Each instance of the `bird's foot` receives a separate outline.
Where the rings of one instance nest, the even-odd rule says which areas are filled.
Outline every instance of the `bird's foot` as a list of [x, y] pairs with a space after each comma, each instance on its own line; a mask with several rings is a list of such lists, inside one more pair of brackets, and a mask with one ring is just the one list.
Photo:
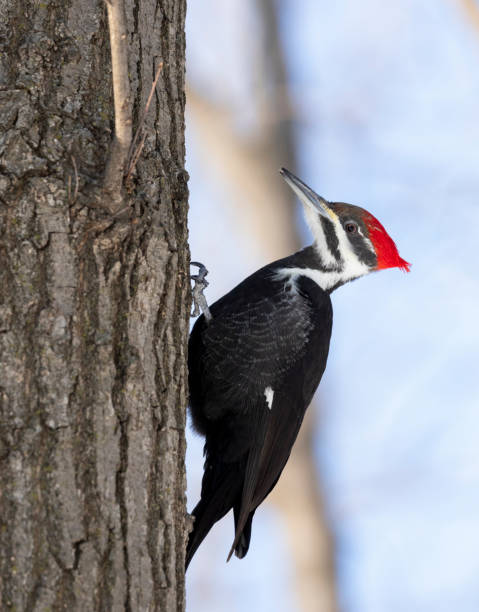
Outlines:
[[206, 321], [208, 322], [213, 319], [203, 292], [208, 285], [209, 284], [205, 277], [208, 273], [208, 271], [204, 265], [198, 262], [190, 262], [190, 265], [197, 266], [198, 268], [198, 274], [189, 277], [196, 282], [192, 290], [193, 304], [193, 310], [190, 317], [196, 317], [203, 311]]
[[186, 534], [188, 535], [192, 532], [194, 527], [195, 517], [193, 514], [187, 512], [185, 518], [185, 524]]

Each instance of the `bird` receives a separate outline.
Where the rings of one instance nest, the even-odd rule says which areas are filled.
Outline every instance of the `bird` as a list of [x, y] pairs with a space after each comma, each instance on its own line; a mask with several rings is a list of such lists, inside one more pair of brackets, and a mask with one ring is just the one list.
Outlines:
[[381, 223], [362, 207], [340, 202], [328, 202], [287, 169], [281, 168], [280, 173], [302, 203], [307, 224], [313, 236], [313, 244], [291, 255], [262, 267], [213, 304], [196, 321], [189, 337], [188, 355], [189, 408], [194, 430], [205, 437], [204, 453], [205, 459], [200, 500], [191, 513], [194, 518], [186, 549], [186, 567], [213, 525], [233, 509], [235, 531], [233, 541], [227, 560], [235, 553], [240, 560], [247, 554], [250, 543], [253, 517], [256, 510], [276, 484], [287, 462], [307, 408], [319, 384], [326, 366], [331, 336], [333, 315], [330, 294], [344, 284], [374, 271], [395, 267], [409, 272], [410, 264], [400, 257], [397, 247]]

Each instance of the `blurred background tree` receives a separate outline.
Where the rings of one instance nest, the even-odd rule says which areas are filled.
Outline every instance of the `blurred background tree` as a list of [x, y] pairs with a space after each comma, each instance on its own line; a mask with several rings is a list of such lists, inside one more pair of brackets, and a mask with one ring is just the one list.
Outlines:
[[[296, 147], [293, 125], [294, 118], [290, 98], [283, 46], [280, 35], [276, 3], [271, 0], [261, 0], [257, 5], [256, 24], [258, 36], [253, 53], [254, 78], [250, 93], [250, 105], [253, 112], [251, 128], [241, 132], [234, 127], [234, 111], [214, 96], [205, 96], [191, 84], [188, 93], [188, 103], [192, 122], [216, 171], [231, 189], [229, 197], [240, 212], [242, 223], [250, 241], [257, 241], [265, 261], [276, 259], [300, 249], [301, 243], [296, 224], [294, 203], [291, 191], [276, 179], [278, 168], [283, 165], [291, 169], [296, 169]], [[312, 431], [314, 424], [314, 412], [309, 410], [288, 465], [270, 498], [279, 508], [283, 516], [289, 547], [293, 556], [297, 594], [303, 610], [332, 612], [336, 609], [333, 574], [332, 546], [320, 496], [319, 482], [315, 475]]]
[[[479, 44], [473, 27], [477, 4], [470, 1], [424, 3], [418, 0], [386, 5], [378, 0], [328, 3], [324, 0], [240, 2], [211, 1], [190, 4], [188, 19], [188, 160], [191, 194], [190, 240], [193, 259], [202, 260], [210, 270], [208, 300], [213, 301], [261, 265], [310, 242], [298, 209], [276, 171], [281, 165], [293, 169], [324, 197], [364, 205], [380, 218], [396, 240], [404, 257], [415, 264], [409, 276], [391, 270], [342, 288], [333, 297], [335, 318], [329, 363], [317, 400], [320, 412], [311, 409], [293, 457], [270, 501], [256, 514], [251, 550], [245, 560], [224, 563], [233, 530], [230, 516], [216, 526], [198, 552], [187, 575], [189, 612], [231, 610], [383, 612], [393, 610], [475, 611], [479, 603], [477, 547], [479, 543], [477, 417], [478, 395], [473, 383], [478, 359], [476, 240], [479, 143], [477, 117]], [[197, 499], [201, 475], [201, 439], [189, 435], [189, 509]]]

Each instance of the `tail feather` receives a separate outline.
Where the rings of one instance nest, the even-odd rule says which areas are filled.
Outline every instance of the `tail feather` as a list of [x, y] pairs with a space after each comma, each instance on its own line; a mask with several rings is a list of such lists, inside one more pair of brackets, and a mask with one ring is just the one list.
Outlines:
[[202, 494], [201, 499], [192, 512], [194, 519], [193, 529], [189, 536], [186, 553], [186, 569], [196, 551], [215, 523], [225, 516], [235, 503], [240, 491], [241, 481], [239, 481], [236, 474], [225, 473], [219, 482], [215, 478], [215, 487], [213, 491], [208, 482], [210, 475], [207, 468], [203, 477]]
[[255, 423], [253, 438], [251, 446], [247, 455], [241, 496], [241, 500], [235, 507], [235, 537], [227, 559], [229, 561], [234, 551], [241, 558], [245, 556], [247, 552], [251, 535], [251, 529], [252, 513], [256, 507], [252, 505], [252, 500], [256, 491], [258, 476], [260, 472], [262, 451], [263, 451], [267, 423], [270, 416], [267, 410], [255, 411]]
[[211, 513], [207, 513], [207, 508], [205, 503], [201, 499], [192, 513], [194, 520], [193, 530], [190, 532], [186, 552], [185, 569], [187, 569], [196, 551], [206, 536], [215, 522], [221, 517], [210, 516]]
[[[245, 524], [244, 528], [239, 536], [238, 540], [234, 549], [235, 555], [240, 559], [244, 558], [248, 551], [250, 543], [251, 537], [252, 521], [255, 511], [253, 510], [249, 515]], [[239, 515], [239, 509], [236, 505], [234, 509], [235, 523], [235, 532], [237, 528], [238, 519]]]

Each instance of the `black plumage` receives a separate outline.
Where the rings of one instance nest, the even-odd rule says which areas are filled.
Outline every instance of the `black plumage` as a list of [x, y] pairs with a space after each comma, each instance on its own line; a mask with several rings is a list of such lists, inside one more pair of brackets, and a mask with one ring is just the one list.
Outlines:
[[[332, 309], [329, 295], [312, 280], [301, 275], [293, 283], [278, 277], [277, 270], [292, 267], [310, 267], [317, 256], [311, 246], [301, 252], [260, 269], [211, 306], [212, 319], [208, 325], [203, 315], [196, 322], [189, 340], [189, 378], [191, 414], [195, 428], [205, 436], [205, 467], [200, 501], [192, 512], [195, 519], [187, 550], [187, 564], [213, 524], [234, 508], [235, 534], [232, 550], [241, 558], [248, 550], [251, 533], [251, 523], [255, 510], [275, 485], [287, 461], [305, 413], [325, 369], [332, 326]], [[268, 388], [273, 394], [270, 408], [265, 392]]]

